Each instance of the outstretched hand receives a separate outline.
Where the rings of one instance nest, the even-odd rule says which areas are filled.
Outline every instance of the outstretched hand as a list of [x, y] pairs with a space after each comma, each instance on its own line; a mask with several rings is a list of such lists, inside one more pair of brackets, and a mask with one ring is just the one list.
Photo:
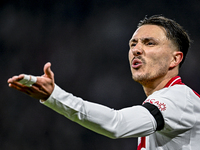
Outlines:
[[55, 83], [54, 82], [54, 74], [51, 70], [51, 62], [50, 64], [49, 62], [44, 65], [44, 75], [40, 76], [37, 76], [37, 81], [30, 87], [24, 85], [18, 82], [24, 78], [24, 74], [20, 74], [19, 76], [14, 76], [8, 80], [9, 87], [13, 88], [26, 94], [27, 94], [32, 97], [37, 99], [46, 100], [50, 96], [53, 91]]

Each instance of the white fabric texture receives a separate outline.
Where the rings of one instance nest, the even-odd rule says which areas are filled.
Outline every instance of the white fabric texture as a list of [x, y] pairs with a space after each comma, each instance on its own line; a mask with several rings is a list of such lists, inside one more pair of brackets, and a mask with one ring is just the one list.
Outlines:
[[161, 90], [155, 92], [147, 98], [146, 102], [150, 102], [155, 105], [160, 109], [165, 121], [165, 126], [163, 130], [154, 133], [150, 135], [146, 138], [146, 150], [199, 150], [200, 130], [200, 98], [190, 88], [185, 85], [175, 85], [168, 88], [164, 88]]
[[107, 136], [111, 138], [118, 138], [133, 137], [144, 136], [152, 134], [156, 129], [157, 124], [154, 118], [147, 109], [142, 106], [135, 106], [119, 110], [115, 110], [101, 105], [82, 100], [81, 98], [76, 97], [71, 94], [66, 92], [56, 85], [55, 84], [55, 88], [52, 94], [47, 101], [41, 103], [47, 106], [68, 118], [71, 120], [76, 122], [87, 128], [92, 130], [103, 135]]
[[50, 97], [46, 101], [41, 103], [47, 106], [68, 118], [80, 124], [85, 127], [103, 135], [113, 138], [139, 137], [144, 137], [143, 141], [139, 139], [139, 144], [140, 150], [199, 150], [200, 132], [200, 100], [199, 95], [187, 86], [182, 84], [180, 77], [176, 77], [169, 82], [173, 82], [170, 84], [171, 85], [160, 90], [155, 92], [146, 99], [144, 103], [148, 102], [158, 107], [162, 114], [165, 122], [164, 128], [160, 131], [156, 131], [157, 124], [154, 118], [147, 109], [142, 106], [134, 106], [126, 108], [120, 110], [116, 110], [97, 104], [86, 101], [80, 98], [74, 96], [70, 93], [66, 92], [56, 85], [54, 90]]

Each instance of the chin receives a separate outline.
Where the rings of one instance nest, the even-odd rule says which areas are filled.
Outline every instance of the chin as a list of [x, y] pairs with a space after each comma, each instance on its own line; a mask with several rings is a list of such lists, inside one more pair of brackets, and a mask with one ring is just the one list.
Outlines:
[[147, 84], [145, 83], [150, 83], [148, 82], [154, 79], [153, 75], [152, 77], [150, 73], [146, 73], [148, 74], [139, 74], [135, 75], [137, 74], [132, 75], [132, 79], [137, 82], [143, 85]]
[[147, 79], [148, 78], [144, 75], [132, 75], [132, 79], [137, 82], [140, 82]]

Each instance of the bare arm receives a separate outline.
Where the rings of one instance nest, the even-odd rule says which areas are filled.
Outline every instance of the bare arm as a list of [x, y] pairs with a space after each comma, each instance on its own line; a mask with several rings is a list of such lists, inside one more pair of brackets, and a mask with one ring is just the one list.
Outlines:
[[40, 76], [37, 76], [37, 81], [30, 87], [28, 87], [18, 82], [24, 78], [24, 74], [18, 75], [20, 76], [13, 76], [13, 77], [8, 79], [8, 81], [9, 87], [13, 88], [26, 94], [27, 94], [32, 97], [38, 99], [46, 100], [51, 94], [53, 90], [55, 85], [54, 80], [54, 74], [51, 70], [51, 63], [46, 63], [44, 66], [44, 75]]

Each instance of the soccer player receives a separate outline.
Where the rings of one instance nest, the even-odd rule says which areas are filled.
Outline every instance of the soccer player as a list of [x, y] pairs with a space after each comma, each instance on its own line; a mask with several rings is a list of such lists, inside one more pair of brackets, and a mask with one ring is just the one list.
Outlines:
[[146, 18], [138, 23], [138, 27], [129, 42], [130, 49], [129, 52], [129, 62], [133, 80], [141, 84], [147, 97], [144, 101], [142, 105], [132, 106], [119, 110], [114, 110], [104, 106], [86, 101], [67, 92], [54, 83], [54, 75], [50, 68], [52, 64], [46, 63], [44, 67], [44, 75], [36, 77], [23, 74], [8, 79], [9, 86], [40, 100], [41, 103], [83, 126], [103, 135], [113, 138], [138, 137], [138, 150], [199, 150], [200, 130], [200, 96], [194, 91], [186, 85], [182, 83], [180, 76], [178, 76], [180, 68], [185, 58], [190, 45], [190, 39], [188, 35], [180, 25], [174, 21], [163, 16], [158, 15]]

